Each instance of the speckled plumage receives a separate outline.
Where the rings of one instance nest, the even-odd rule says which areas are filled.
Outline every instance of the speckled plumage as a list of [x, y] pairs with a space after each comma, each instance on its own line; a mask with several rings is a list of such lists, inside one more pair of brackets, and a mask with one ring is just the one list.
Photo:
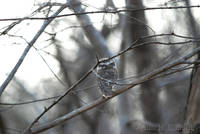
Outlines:
[[[113, 94], [113, 90], [112, 89], [115, 84], [114, 82], [116, 82], [118, 75], [116, 65], [114, 61], [115, 60], [109, 60], [107, 61], [102, 62], [98, 65], [97, 69], [98, 79], [97, 77], [98, 83], [98, 85], [104, 97], [108, 97], [112, 95]], [[105, 58], [101, 59], [100, 60], [100, 61], [105, 60]]]

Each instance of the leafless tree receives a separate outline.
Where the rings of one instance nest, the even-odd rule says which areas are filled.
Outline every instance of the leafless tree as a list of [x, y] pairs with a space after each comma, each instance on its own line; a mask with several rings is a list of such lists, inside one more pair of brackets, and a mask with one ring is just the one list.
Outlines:
[[[199, 57], [200, 49], [199, 45], [200, 40], [198, 31], [199, 27], [198, 16], [195, 12], [199, 11], [200, 3], [190, 4], [195, 2], [193, 1], [184, 0], [180, 1], [169, 1], [157, 3], [149, 0], [128, 0], [124, 1], [125, 5], [123, 8], [117, 1], [111, 0], [106, 0], [99, 5], [91, 4], [85, 1], [73, 0], [69, 0], [64, 3], [49, 0], [43, 3], [35, 2], [32, 12], [28, 16], [12, 18], [0, 18], [2, 25], [0, 31], [0, 38], [3, 44], [6, 37], [8, 42], [20, 47], [26, 45], [18, 60], [13, 68], [6, 76], [0, 87], [1, 106], [0, 121], [0, 133], [5, 134], [11, 134], [16, 133], [27, 134], [46, 133], [55, 134], [59, 133], [68, 134], [75, 134], [79, 133], [88, 134], [112, 133], [119, 134], [143, 134], [147, 133], [158, 134], [167, 133], [174, 134], [180, 134], [199, 133], [199, 116], [198, 112], [199, 96]], [[26, 64], [26, 60], [31, 53], [35, 53], [43, 63], [39, 62], [39, 67], [42, 63], [52, 76], [43, 78], [32, 87], [28, 81], [38, 65], [33, 65], [29, 69], [29, 74], [24, 78], [17, 75], [17, 72], [22, 72], [27, 69], [22, 64]], [[96, 68], [100, 64], [111, 59], [116, 63], [118, 71], [118, 77], [117, 81], [112, 81], [105, 79], [98, 75]], [[106, 82], [114, 85], [114, 93], [110, 96], [103, 96], [98, 86], [97, 79], [101, 79]], [[38, 30], [30, 28], [37, 24], [34, 22], [40, 22]], [[38, 79], [40, 79], [42, 72], [37, 71]], [[31, 34], [32, 39], [28, 38], [27, 31]], [[20, 30], [26, 31], [26, 33], [20, 32]], [[1, 66], [7, 66], [4, 62]]]

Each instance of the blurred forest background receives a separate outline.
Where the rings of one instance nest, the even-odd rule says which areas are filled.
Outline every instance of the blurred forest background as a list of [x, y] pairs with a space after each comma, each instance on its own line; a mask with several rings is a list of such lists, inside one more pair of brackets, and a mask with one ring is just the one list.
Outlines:
[[[73, 0], [69, 1], [49, 0], [40, 1], [34, 0], [31, 9], [22, 15], [15, 15], [15, 11], [11, 9], [13, 16], [0, 15], [0, 49], [1, 57], [0, 76], [1, 84], [0, 93], [1, 97], [0, 108], [0, 133], [3, 134], [33, 133], [26, 129], [32, 129], [34, 133], [53, 134], [164, 134], [194, 133], [198, 131], [199, 119], [198, 111], [200, 80], [200, 76], [198, 68], [199, 60], [199, 50], [193, 54], [194, 56], [168, 68], [163, 69], [157, 74], [146, 79], [146, 78], [127, 91], [119, 94], [111, 99], [104, 101], [99, 105], [95, 105], [91, 110], [82, 111], [80, 115], [71, 117], [61, 122], [60, 118], [71, 114], [78, 109], [89, 104], [95, 103], [98, 99], [103, 100], [96, 81], [95, 69], [74, 88], [68, 93], [65, 92], [72, 86], [91, 69], [96, 65], [97, 61], [96, 56], [100, 58], [114, 56], [118, 54], [114, 59], [117, 64], [119, 76], [114, 89], [116, 91], [127, 87], [139, 79], [141, 79], [155, 70], [167, 65], [185, 55], [198, 49], [199, 40], [200, 31], [199, 33], [200, 4], [200, 0], [131, 0], [100, 0], [96, 1], [88, 0]], [[53, 125], [40, 131], [36, 128], [42, 128], [43, 124], [51, 124], [51, 121], [58, 121]], [[33, 123], [42, 112], [46, 112], [40, 119]], [[119, 54], [121, 51], [126, 50], [129, 46], [133, 46], [129, 50]], [[19, 3], [22, 7], [27, 5]], [[48, 107], [53, 104], [52, 108]]]

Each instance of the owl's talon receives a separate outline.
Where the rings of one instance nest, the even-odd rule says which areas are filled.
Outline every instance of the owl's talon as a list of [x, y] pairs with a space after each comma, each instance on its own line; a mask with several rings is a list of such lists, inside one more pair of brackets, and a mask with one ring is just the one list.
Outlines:
[[101, 96], [106, 99], [111, 97], [112, 96], [108, 96], [104, 94]]
[[102, 97], [106, 99], [109, 97], [103, 94]]

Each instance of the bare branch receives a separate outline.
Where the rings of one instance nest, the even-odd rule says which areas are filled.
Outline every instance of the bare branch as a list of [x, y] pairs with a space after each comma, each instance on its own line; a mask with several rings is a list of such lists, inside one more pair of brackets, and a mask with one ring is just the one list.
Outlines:
[[76, 87], [84, 80], [90, 75], [88, 74], [91, 74], [94, 69], [95, 69], [98, 64], [98, 62], [94, 67], [89, 70], [88, 73], [87, 73], [73, 85], [62, 95], [48, 107], [46, 108], [45, 109], [36, 119], [32, 122], [28, 128], [26, 128], [22, 134], [27, 134], [32, 132], [31, 128], [32, 128], [35, 123], [46, 113], [61, 100], [68, 94], [69, 94], [71, 90], [72, 90]]
[[[123, 12], [138, 12], [142, 11], [157, 10], [169, 10], [173, 9], [177, 10], [178, 9], [195, 8], [199, 8], [200, 6], [200, 5], [196, 5], [192, 6], [182, 6], [166, 7], [149, 7], [136, 9], [132, 8], [125, 9], [113, 10], [105, 10], [95, 11], [83, 12], [67, 14], [60, 15], [56, 16], [44, 17], [31, 17], [15, 18], [8, 18], [0, 19], [0, 21], [11, 21], [22, 20], [20, 19], [25, 20], [43, 20], [55, 18], [59, 18], [71, 16], [83, 15], [90, 14], [105, 14], [103, 13], [110, 14], [115, 14]], [[65, 5], [64, 3], [63, 5]], [[69, 6], [68, 4], [67, 6]]]
[[[133, 82], [132, 83], [131, 85], [124, 88], [122, 88], [116, 91], [111, 97], [105, 98], [102, 97], [94, 101], [71, 112], [50, 122], [43, 124], [37, 126], [30, 129], [29, 133], [31, 134], [35, 134], [41, 132], [42, 132], [48, 129], [58, 125], [64, 122], [65, 121], [70, 119], [76, 116], [93, 108], [97, 106], [122, 93], [132, 88], [137, 85], [147, 81], [159, 74], [166, 71], [167, 70], [173, 67], [183, 63], [184, 62], [188, 59], [195, 55], [196, 54], [200, 52], [200, 47], [197, 48], [191, 51], [187, 54], [186, 55], [179, 58], [157, 69], [139, 78]], [[95, 67], [92, 68], [92, 69], [93, 70]]]
[[10, 103], [4, 102], [6, 103], [2, 102], [1, 101], [0, 105], [10, 106], [23, 105], [29, 104], [32, 103], [40, 102], [50, 100], [55, 99], [61, 96], [59, 95], [57, 96], [55, 96], [41, 99], [33, 100], [23, 102], [15, 103]]
[[[34, 103], [41, 102], [45, 101], [54, 100], [58, 98], [64, 94], [59, 94], [61, 95], [52, 96], [40, 99], [32, 100], [28, 100], [21, 102], [14, 102], [16, 103], [8, 102], [0, 102], [0, 105], [9, 106], [24, 105]], [[73, 91], [70, 92], [71, 95], [77, 94], [78, 92], [82, 92], [87, 90], [91, 90], [90, 89], [95, 87], [98, 85], [95, 84], [90, 86], [89, 87], [77, 89]]]
[[[105, 60], [109, 60], [113, 58], [121, 55], [126, 53], [126, 52], [131, 50], [137, 47], [139, 47], [143, 45], [148, 45], [157, 43], [158, 44], [163, 44], [160, 42], [148, 42], [137, 44], [141, 39], [145, 39], [162, 36], [174, 36], [174, 33], [170, 34], [161, 34], [150, 36], [141, 37], [133, 43], [126, 49], [120, 52], [116, 55], [114, 55], [114, 56], [101, 61], [97, 61], [97, 64], [92, 68], [80, 79], [73, 85], [62, 95], [48, 107], [34, 120], [28, 128], [24, 130], [23, 134], [32, 133], [32, 129], [35, 129], [33, 128], [32, 128], [37, 121], [48, 111], [61, 100], [68, 94], [84, 80], [91, 74], [100, 62], [104, 62]], [[117, 91], [111, 98], [131, 88], [148, 80], [152, 80], [153, 77], [163, 72], [176, 65], [184, 63], [187, 59], [197, 53], [195, 48], [194, 52], [191, 52], [193, 55], [190, 55], [186, 57], [184, 55], [185, 59], [184, 60], [180, 60], [184, 58], [181, 58], [177, 60], [179, 61], [175, 64], [176, 63], [172, 62], [156, 70], [145, 75], [140, 78], [142, 80], [139, 80], [130, 84], [127, 85], [130, 85], [126, 88], [123, 88]], [[86, 109], [88, 110], [106, 101], [108, 99], [104, 100], [100, 99], [98, 103], [93, 102], [96, 104], [95, 105], [92, 103], [93, 104], [91, 108], [89, 105], [91, 104], [86, 105], [87, 106]], [[75, 116], [81, 113], [78, 112], [74, 112]], [[41, 130], [43, 131], [49, 128], [50, 127], [43, 129]], [[185, 42], [181, 42], [184, 43], [188, 43], [187, 41]], [[171, 44], [169, 43], [162, 43], [165, 44]], [[200, 48], [197, 50], [200, 51]], [[53, 123], [54, 124], [52, 127], [56, 125]], [[178, 44], [180, 44], [179, 41]], [[58, 125], [60, 122], [59, 120], [59, 122]], [[189, 42], [191, 42], [190, 40]], [[177, 44], [176, 42], [175, 44]], [[85, 111], [84, 109], [83, 111]], [[70, 118], [72, 118], [71, 116]], [[166, 68], [167, 67], [169, 68]], [[73, 116], [74, 118], [74, 115]]]
[[[50, 19], [46, 20], [45, 20], [41, 28], [40, 29], [29, 43], [27, 47], [25, 49], [18, 61], [8, 76], [1, 86], [0, 89], [0, 96], [1, 96], [4, 90], [12, 79], [20, 66], [26, 56], [30, 49], [33, 45], [43, 32], [48, 25], [52, 22], [53, 18]], [[57, 16], [62, 10], [66, 8], [66, 5], [61, 7], [51, 16], [53, 17]]]

